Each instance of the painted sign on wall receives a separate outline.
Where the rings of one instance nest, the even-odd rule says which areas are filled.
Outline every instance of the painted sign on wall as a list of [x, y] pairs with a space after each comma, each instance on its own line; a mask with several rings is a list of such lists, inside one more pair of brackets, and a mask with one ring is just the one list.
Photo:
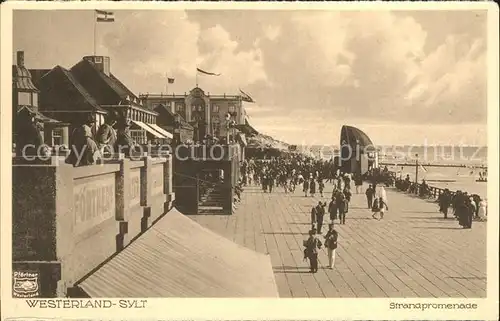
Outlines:
[[74, 231], [77, 235], [86, 231], [94, 227], [111, 218], [115, 218], [115, 178], [114, 173], [96, 177], [80, 179], [75, 181], [74, 192]]

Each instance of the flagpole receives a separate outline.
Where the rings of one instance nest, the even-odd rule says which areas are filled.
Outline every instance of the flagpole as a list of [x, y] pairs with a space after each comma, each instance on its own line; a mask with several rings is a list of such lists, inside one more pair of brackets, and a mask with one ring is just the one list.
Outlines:
[[198, 70], [196, 70], [196, 87], [198, 87]]
[[96, 12], [94, 9], [94, 37], [93, 41], [94, 45], [93, 55], [96, 56], [96, 29], [97, 21]]

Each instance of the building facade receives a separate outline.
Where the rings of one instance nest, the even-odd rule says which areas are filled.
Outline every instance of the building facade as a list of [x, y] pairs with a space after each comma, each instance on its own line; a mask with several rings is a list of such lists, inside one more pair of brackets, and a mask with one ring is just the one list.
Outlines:
[[68, 124], [52, 118], [40, 109], [40, 90], [33, 82], [31, 73], [26, 67], [24, 63], [24, 51], [18, 51], [16, 65], [12, 65], [12, 77], [13, 81], [12, 96], [13, 141], [16, 142], [17, 138], [17, 129], [18, 125], [22, 126], [22, 124], [18, 124], [18, 120], [25, 119], [24, 114], [28, 113], [38, 119], [41, 125], [41, 132], [44, 144], [51, 146], [60, 146], [68, 144]]
[[[154, 110], [161, 105], [165, 106], [173, 115], [178, 114], [194, 128], [194, 140], [202, 142], [206, 134], [222, 139], [229, 137], [236, 141], [237, 130], [236, 130], [237, 125], [246, 125], [247, 115], [244, 106], [244, 97], [240, 95], [213, 95], [209, 93], [205, 93], [201, 88], [195, 87], [188, 93], [182, 95], [172, 94], [149, 94], [139, 95], [140, 99], [144, 100], [146, 105], [149, 109]], [[229, 121], [236, 126], [228, 128]]]
[[104, 123], [104, 118], [107, 113], [112, 111], [122, 118], [127, 118], [132, 121], [131, 136], [138, 144], [143, 144], [153, 140], [161, 140], [173, 138], [171, 134], [163, 130], [156, 125], [156, 120], [158, 113], [146, 107], [144, 103], [116, 77], [110, 72], [110, 58], [105, 56], [86, 56], [68, 70], [58, 65], [51, 69], [31, 70], [40, 91], [40, 108], [45, 114], [58, 120], [70, 123], [72, 127], [77, 126], [85, 118], [85, 114], [93, 114], [97, 120], [94, 132]]

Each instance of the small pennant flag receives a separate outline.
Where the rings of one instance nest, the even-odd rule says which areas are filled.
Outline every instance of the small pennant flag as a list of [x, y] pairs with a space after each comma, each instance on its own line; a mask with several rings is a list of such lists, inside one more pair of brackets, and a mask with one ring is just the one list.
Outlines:
[[168, 78], [168, 82], [169, 84], [173, 84], [175, 81], [175, 79], [173, 78]]
[[203, 74], [214, 76], [219, 76], [222, 74], [218, 73], [220, 74], [205, 71], [199, 68], [197, 68], [197, 71]]
[[241, 94], [242, 94], [242, 100], [248, 102], [254, 103], [255, 102], [252, 97], [243, 91], [244, 90], [239, 89]]
[[99, 22], [114, 22], [114, 13], [112, 12], [100, 10], [95, 10], [96, 14], [96, 21]]
[[420, 164], [419, 163], [419, 167], [422, 171], [426, 172], [428, 171], [424, 168], [426, 167], [424, 167]]

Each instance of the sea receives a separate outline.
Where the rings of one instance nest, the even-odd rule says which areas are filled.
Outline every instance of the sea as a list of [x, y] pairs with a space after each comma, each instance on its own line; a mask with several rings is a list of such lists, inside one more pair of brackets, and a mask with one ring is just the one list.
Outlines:
[[[484, 146], [377, 146], [379, 153], [379, 162], [387, 164], [388, 169], [395, 172], [404, 177], [408, 174], [413, 181], [416, 174], [416, 166], [403, 166], [403, 164], [416, 164], [417, 158], [419, 163], [418, 180], [425, 179], [430, 186], [447, 188], [453, 191], [460, 190], [480, 195], [483, 199], [487, 197], [487, 182], [476, 182], [479, 178], [480, 173], [487, 171], [487, 162], [488, 148]], [[327, 160], [339, 155], [339, 146], [334, 146], [315, 145], [313, 146], [298, 146], [298, 150], [314, 157]], [[431, 165], [443, 165], [466, 166], [464, 167], [435, 167]]]

